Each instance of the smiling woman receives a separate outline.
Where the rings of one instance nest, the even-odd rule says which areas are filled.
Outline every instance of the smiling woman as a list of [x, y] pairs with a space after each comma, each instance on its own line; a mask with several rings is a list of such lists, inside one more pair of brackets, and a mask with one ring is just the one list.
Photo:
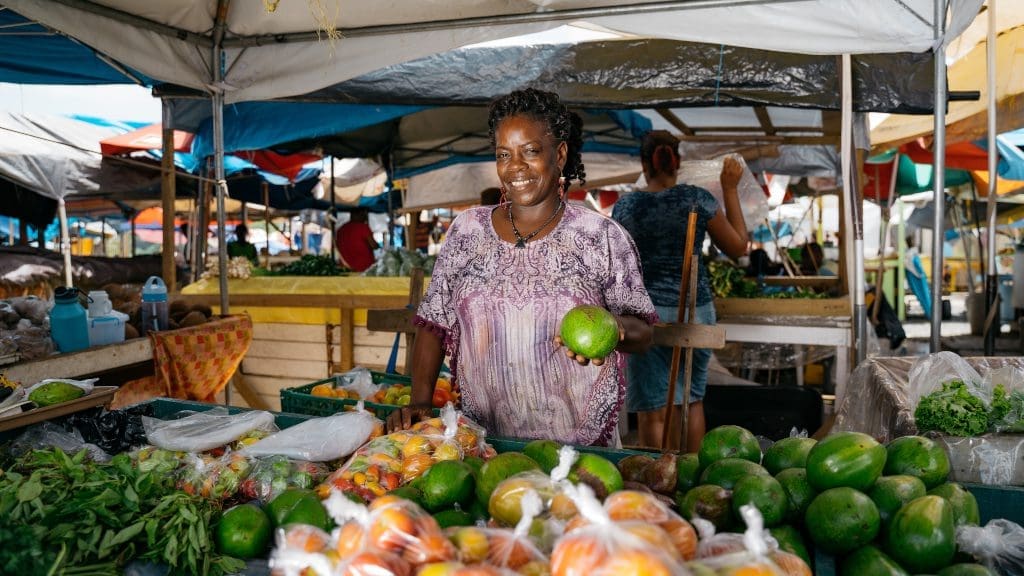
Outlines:
[[[623, 353], [642, 351], [649, 347], [656, 313], [641, 279], [636, 251], [627, 233], [615, 222], [595, 212], [565, 202], [565, 193], [571, 180], [585, 180], [580, 154], [582, 122], [551, 93], [530, 89], [514, 92], [491, 103], [489, 124], [495, 149], [496, 171], [502, 185], [502, 204], [466, 210], [452, 223], [434, 269], [428, 292], [415, 317], [418, 330], [413, 359], [413, 405], [392, 415], [391, 427], [403, 427], [427, 413], [441, 362], [446, 354], [462, 395], [463, 410], [494, 434], [526, 438], [550, 438], [561, 442], [588, 445], [617, 445], [616, 425], [625, 390]], [[618, 346], [607, 357], [590, 358], [567, 351], [557, 336], [563, 315], [582, 303], [606, 308], [615, 316], [620, 336]]]

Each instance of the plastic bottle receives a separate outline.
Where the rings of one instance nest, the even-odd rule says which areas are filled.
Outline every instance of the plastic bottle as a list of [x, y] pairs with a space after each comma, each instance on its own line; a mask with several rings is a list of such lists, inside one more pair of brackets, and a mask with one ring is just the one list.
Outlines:
[[142, 290], [142, 326], [143, 332], [167, 330], [169, 326], [168, 319], [168, 299], [166, 286], [161, 278], [157, 276], [151, 276], [145, 283]]
[[51, 336], [59, 351], [65, 353], [89, 348], [89, 337], [86, 311], [79, 302], [79, 289], [72, 287], [58, 287], [55, 291], [54, 306], [50, 313], [50, 322]]
[[112, 310], [112, 303], [107, 292], [103, 290], [97, 291], [89, 291], [88, 296], [89, 303], [88, 310], [88, 314], [89, 318], [103, 316], [109, 314]]

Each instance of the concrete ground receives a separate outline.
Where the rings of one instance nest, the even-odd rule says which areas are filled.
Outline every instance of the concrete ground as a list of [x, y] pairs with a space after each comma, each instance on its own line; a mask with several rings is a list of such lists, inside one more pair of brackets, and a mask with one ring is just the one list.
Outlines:
[[[984, 345], [981, 337], [972, 335], [967, 319], [965, 302], [968, 293], [961, 292], [947, 295], [943, 298], [950, 301], [952, 318], [941, 323], [942, 349], [956, 352], [962, 356], [984, 356]], [[898, 351], [894, 351], [898, 355], [923, 355], [928, 353], [931, 333], [931, 323], [924, 316], [921, 308], [916, 299], [911, 296], [907, 298], [908, 319], [902, 323], [907, 339]], [[1012, 323], [1004, 322], [996, 342], [995, 356], [1016, 356], [1023, 355], [1019, 332]]]

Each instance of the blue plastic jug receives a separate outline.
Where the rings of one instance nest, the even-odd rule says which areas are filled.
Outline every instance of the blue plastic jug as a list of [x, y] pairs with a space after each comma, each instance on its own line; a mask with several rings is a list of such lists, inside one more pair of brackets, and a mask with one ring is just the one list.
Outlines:
[[162, 279], [157, 276], [150, 276], [144, 285], [142, 291], [142, 324], [143, 332], [168, 330], [169, 326], [168, 315], [168, 300], [167, 289]]
[[89, 344], [88, 324], [86, 311], [79, 302], [79, 289], [72, 287], [58, 287], [55, 291], [54, 306], [50, 313], [50, 322], [51, 336], [60, 352], [71, 352], [88, 348]]

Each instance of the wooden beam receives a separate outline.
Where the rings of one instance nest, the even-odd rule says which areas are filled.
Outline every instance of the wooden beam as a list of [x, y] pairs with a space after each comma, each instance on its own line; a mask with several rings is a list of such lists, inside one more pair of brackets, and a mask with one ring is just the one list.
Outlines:
[[[695, 134], [706, 132], [743, 132], [755, 134], [760, 134], [764, 130], [763, 126], [760, 128], [752, 126], [701, 126], [692, 128]], [[821, 135], [827, 133], [821, 127], [809, 126], [776, 126], [772, 125], [771, 128], [775, 133], [786, 133], [790, 132], [804, 134], [817, 134]]]
[[343, 308], [340, 310], [341, 320], [339, 328], [339, 346], [340, 358], [339, 367], [341, 372], [346, 372], [350, 370], [354, 367], [354, 335], [353, 312], [352, 308]]
[[654, 324], [654, 335], [653, 339], [656, 346], [670, 347], [720, 349], [725, 346], [726, 330], [722, 327], [714, 325], [686, 324], [673, 323], [669, 324]]
[[163, 121], [161, 128], [162, 142], [161, 173], [162, 236], [162, 277], [170, 292], [177, 292], [177, 286], [175, 256], [174, 203], [176, 191], [176, 169], [174, 163], [174, 131], [172, 125], [172, 117], [171, 104], [169, 100], [161, 100]]
[[808, 276], [786, 277], [774, 277], [765, 277], [763, 280], [766, 285], [779, 286], [810, 287], [831, 287], [840, 283], [840, 278], [837, 276]]
[[[384, 295], [344, 295], [322, 294], [236, 294], [232, 293], [229, 298], [232, 307], [290, 307], [313, 308], [344, 308], [361, 309], [384, 308], [405, 306], [408, 300], [407, 296], [399, 295], [388, 296]], [[182, 294], [177, 297], [191, 304], [201, 304], [213, 307], [220, 305], [219, 294]]]
[[686, 124], [674, 113], [670, 109], [664, 108], [656, 108], [656, 111], [669, 123], [683, 134], [691, 136], [694, 135], [694, 130]]
[[367, 330], [372, 331], [409, 333], [414, 332], [415, 328], [412, 322], [415, 312], [410, 309], [371, 309], [367, 311]]
[[754, 111], [762, 128], [767, 135], [776, 135], [776, 130], [772, 123], [770, 116], [765, 106], [755, 106]]
[[29, 386], [45, 378], [74, 378], [85, 375], [98, 373], [136, 363], [153, 362], [153, 348], [150, 338], [137, 338], [120, 343], [90, 348], [81, 351], [61, 354], [34, 361], [20, 363], [4, 367], [3, 372], [11, 379]]

